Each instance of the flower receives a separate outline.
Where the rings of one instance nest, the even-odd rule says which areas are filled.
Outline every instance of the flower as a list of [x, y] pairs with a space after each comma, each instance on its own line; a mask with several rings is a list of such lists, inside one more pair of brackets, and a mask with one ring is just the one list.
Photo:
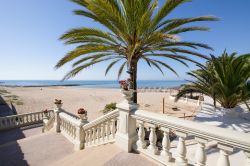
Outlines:
[[87, 111], [83, 108], [79, 108], [78, 110], [78, 114], [87, 114]]
[[128, 90], [129, 88], [130, 82], [131, 84], [131, 79], [126, 79], [128, 80], [121, 80], [119, 81], [120, 87], [124, 90]]
[[48, 110], [46, 109], [42, 111], [46, 114], [48, 113]]
[[62, 100], [55, 99], [55, 102], [53, 103], [58, 104], [62, 104]]

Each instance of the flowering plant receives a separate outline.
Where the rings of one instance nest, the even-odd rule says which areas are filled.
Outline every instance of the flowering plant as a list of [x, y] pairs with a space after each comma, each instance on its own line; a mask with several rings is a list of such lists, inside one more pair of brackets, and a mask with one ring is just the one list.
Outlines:
[[47, 114], [48, 112], [48, 110], [46, 109], [42, 111], [44, 112], [43, 113]]
[[124, 90], [128, 90], [129, 88], [130, 82], [131, 84], [131, 79], [126, 79], [128, 80], [121, 80], [119, 81], [120, 87]]
[[62, 100], [55, 99], [55, 104], [62, 104]]
[[87, 116], [87, 111], [83, 108], [79, 108], [78, 110], [78, 114], [86, 114]]

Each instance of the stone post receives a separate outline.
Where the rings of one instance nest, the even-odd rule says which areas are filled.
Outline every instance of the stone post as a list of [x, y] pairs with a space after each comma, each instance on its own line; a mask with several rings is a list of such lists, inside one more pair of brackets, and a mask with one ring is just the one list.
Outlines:
[[60, 119], [59, 114], [62, 110], [62, 104], [61, 100], [56, 100], [55, 105], [56, 106], [54, 110], [55, 121], [54, 124], [55, 131], [58, 133], [60, 132]]
[[74, 144], [74, 149], [76, 150], [80, 150], [85, 148], [85, 132], [83, 128], [84, 125], [88, 123], [89, 123], [88, 120], [87, 116], [83, 116], [85, 117], [78, 115], [80, 116], [80, 118], [77, 122], [76, 127], [76, 136]]
[[[130, 116], [131, 112], [132, 111], [137, 109], [138, 107], [138, 105], [131, 102], [132, 101], [125, 100], [125, 101], [121, 103], [116, 106], [119, 111], [119, 127], [116, 134], [116, 144], [125, 151], [129, 153], [132, 149], [133, 144], [137, 141], [136, 124], [136, 120]], [[127, 92], [129, 92], [128, 90]], [[132, 96], [132, 93], [131, 94]]]

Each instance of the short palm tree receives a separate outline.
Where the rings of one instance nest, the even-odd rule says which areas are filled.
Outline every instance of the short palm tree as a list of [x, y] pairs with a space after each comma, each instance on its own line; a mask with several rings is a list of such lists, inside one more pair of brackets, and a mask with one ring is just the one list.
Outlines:
[[[73, 64], [73, 69], [65, 75], [64, 79], [68, 79], [74, 76], [84, 69], [95, 64], [106, 61], [111, 61], [105, 70], [106, 75], [115, 64], [120, 64], [118, 75], [118, 79], [126, 67], [132, 83], [132, 88], [136, 91], [137, 85], [137, 65], [140, 60], [144, 61], [150, 66], [156, 67], [159, 71], [163, 72], [162, 68], [166, 68], [177, 74], [173, 68], [167, 63], [167, 59], [175, 60], [187, 66], [186, 61], [195, 62], [188, 55], [196, 56], [202, 58], [208, 57], [193, 50], [200, 48], [213, 49], [205, 44], [186, 41], [180, 41], [178, 35], [185, 32], [198, 31], [207, 31], [210, 29], [205, 27], [185, 25], [193, 22], [210, 21], [218, 20], [213, 16], [205, 16], [190, 18], [171, 18], [167, 19], [167, 16], [177, 7], [190, 0], [166, 0], [161, 8], [158, 9], [158, 0], [71, 0], [84, 8], [74, 11], [75, 14], [89, 18], [101, 24], [104, 28], [100, 29], [84, 27], [73, 29], [65, 33], [61, 38], [67, 44], [77, 44], [76, 48], [65, 56], [56, 64], [56, 69], [71, 61], [76, 60]], [[134, 95], [134, 102], [137, 103], [137, 95], [135, 91]]]
[[211, 97], [221, 104], [222, 107], [230, 109], [235, 107], [242, 103], [248, 104], [247, 103], [250, 99], [250, 84], [247, 82], [250, 77], [250, 64], [249, 62], [250, 58], [250, 54], [241, 55], [239, 56], [235, 53], [229, 54], [225, 52], [219, 57], [215, 58], [217, 57], [212, 56], [212, 59], [205, 65], [199, 65], [200, 69], [190, 72], [187, 74], [195, 78], [195, 81], [190, 81], [190, 84], [183, 86], [177, 95], [176, 100], [183, 96], [191, 91], [199, 92]]

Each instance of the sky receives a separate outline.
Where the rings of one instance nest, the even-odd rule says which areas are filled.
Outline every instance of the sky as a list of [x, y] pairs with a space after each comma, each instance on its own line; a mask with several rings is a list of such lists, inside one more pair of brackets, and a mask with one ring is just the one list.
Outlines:
[[[74, 48], [73, 46], [67, 46], [57, 39], [65, 32], [72, 28], [81, 27], [87, 27], [104, 28], [90, 19], [74, 15], [72, 11], [81, 7], [67, 0], [1, 0], [0, 7], [0, 80], [60, 80], [71, 68], [71, 63], [55, 71], [54, 67], [58, 60], [63, 57], [66, 53]], [[198, 25], [207, 26], [213, 29], [209, 32], [193, 32], [186, 34], [180, 36], [182, 40], [207, 43], [214, 48], [214, 51], [199, 50], [199, 52], [207, 55], [212, 54], [219, 56], [226, 48], [228, 52], [238, 52], [239, 54], [250, 53], [250, 0], [193, 0], [192, 2], [184, 4], [176, 9], [168, 18], [193, 17], [207, 15], [213, 15], [219, 17], [221, 21], [211, 22], [206, 22], [192, 25]], [[177, 77], [169, 71], [164, 70], [164, 76], [155, 69], [151, 69], [144, 63], [140, 63], [138, 67], [138, 79], [143, 80], [175, 80], [190, 79], [185, 73], [196, 68], [195, 65], [190, 64], [190, 69], [176, 62], [168, 61], [174, 67], [180, 76]], [[118, 66], [113, 69], [106, 77], [104, 73], [107, 63], [101, 63], [90, 68], [82, 72], [73, 79], [80, 80], [113, 80], [117, 79]], [[166, 0], [159, 0], [159, 8], [160, 6]], [[204, 62], [204, 60], [193, 58], [200, 62]], [[128, 77], [124, 73], [122, 77]]]

